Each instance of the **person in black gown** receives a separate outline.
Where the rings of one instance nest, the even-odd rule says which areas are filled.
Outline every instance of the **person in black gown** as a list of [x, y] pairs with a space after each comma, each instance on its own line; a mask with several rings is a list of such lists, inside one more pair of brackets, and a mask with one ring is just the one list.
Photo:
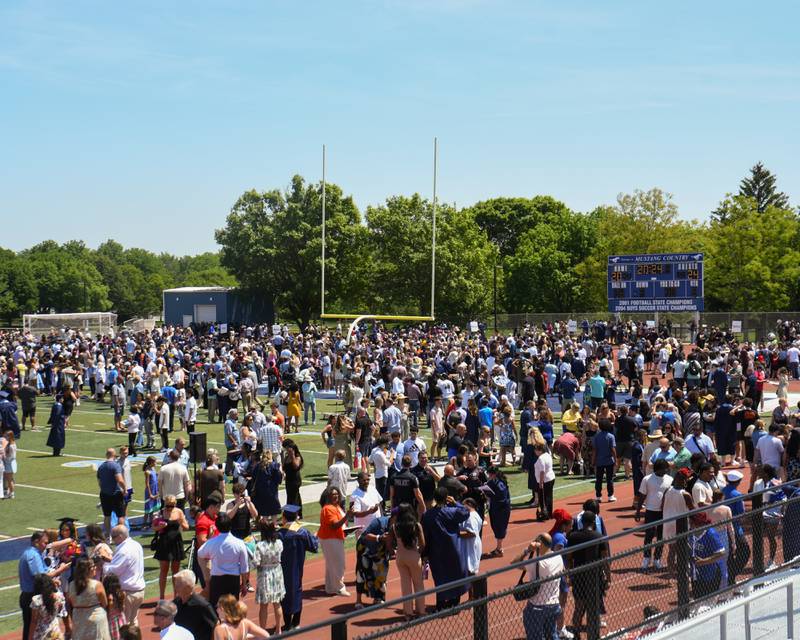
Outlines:
[[284, 624], [282, 631], [287, 631], [299, 626], [302, 610], [302, 584], [306, 552], [318, 553], [318, 538], [302, 527], [298, 519], [299, 509], [296, 505], [288, 504], [283, 507], [283, 520], [282, 525], [277, 534], [283, 545], [281, 560], [286, 594], [281, 602]]

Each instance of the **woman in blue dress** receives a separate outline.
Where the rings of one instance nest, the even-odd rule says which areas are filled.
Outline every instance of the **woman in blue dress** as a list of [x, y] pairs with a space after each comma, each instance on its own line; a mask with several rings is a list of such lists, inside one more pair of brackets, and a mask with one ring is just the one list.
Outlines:
[[491, 558], [503, 556], [503, 542], [506, 536], [511, 510], [511, 500], [506, 477], [504, 473], [496, 467], [492, 466], [488, 470], [489, 479], [486, 484], [491, 491], [490, 496], [489, 514], [491, 527], [496, 541], [496, 548], [487, 555]]
[[143, 524], [144, 527], [149, 527], [153, 519], [153, 514], [158, 512], [161, 508], [158, 483], [158, 475], [155, 469], [156, 463], [156, 459], [152, 456], [148, 456], [144, 464], [143, 469], [145, 480], [145, 500]]

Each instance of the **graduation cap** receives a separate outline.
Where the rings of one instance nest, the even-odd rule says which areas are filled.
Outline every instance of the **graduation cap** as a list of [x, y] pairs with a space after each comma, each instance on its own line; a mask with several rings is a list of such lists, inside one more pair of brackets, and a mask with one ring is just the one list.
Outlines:
[[282, 511], [285, 513], [292, 514], [296, 515], [300, 513], [301, 507], [297, 505], [291, 504], [287, 504], [282, 507]]
[[59, 518], [56, 520], [60, 523], [60, 527], [63, 527], [65, 525], [74, 526], [74, 525], [77, 520], [76, 518], [68, 517], [61, 517], [63, 518]]

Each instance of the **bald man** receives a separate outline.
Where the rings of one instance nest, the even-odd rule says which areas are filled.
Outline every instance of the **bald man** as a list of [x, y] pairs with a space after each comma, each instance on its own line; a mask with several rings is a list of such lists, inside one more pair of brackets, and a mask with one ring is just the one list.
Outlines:
[[111, 537], [111, 518], [112, 512], [116, 515], [120, 524], [125, 524], [126, 509], [124, 499], [127, 488], [124, 479], [121, 465], [117, 461], [116, 451], [112, 448], [106, 450], [105, 460], [98, 468], [96, 475], [99, 487], [99, 494], [104, 520], [104, 532], [107, 537]]
[[443, 471], [444, 474], [438, 482], [438, 487], [444, 487], [450, 496], [459, 501], [467, 491], [467, 487], [455, 477], [455, 469], [453, 465], [446, 464]]

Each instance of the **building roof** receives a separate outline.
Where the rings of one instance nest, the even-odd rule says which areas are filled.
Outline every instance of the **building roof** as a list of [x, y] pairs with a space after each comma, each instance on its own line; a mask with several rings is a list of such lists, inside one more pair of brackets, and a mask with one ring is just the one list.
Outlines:
[[196, 292], [200, 293], [215, 292], [227, 292], [233, 289], [232, 287], [212, 286], [206, 287], [181, 287], [163, 290], [163, 293], [189, 293]]

